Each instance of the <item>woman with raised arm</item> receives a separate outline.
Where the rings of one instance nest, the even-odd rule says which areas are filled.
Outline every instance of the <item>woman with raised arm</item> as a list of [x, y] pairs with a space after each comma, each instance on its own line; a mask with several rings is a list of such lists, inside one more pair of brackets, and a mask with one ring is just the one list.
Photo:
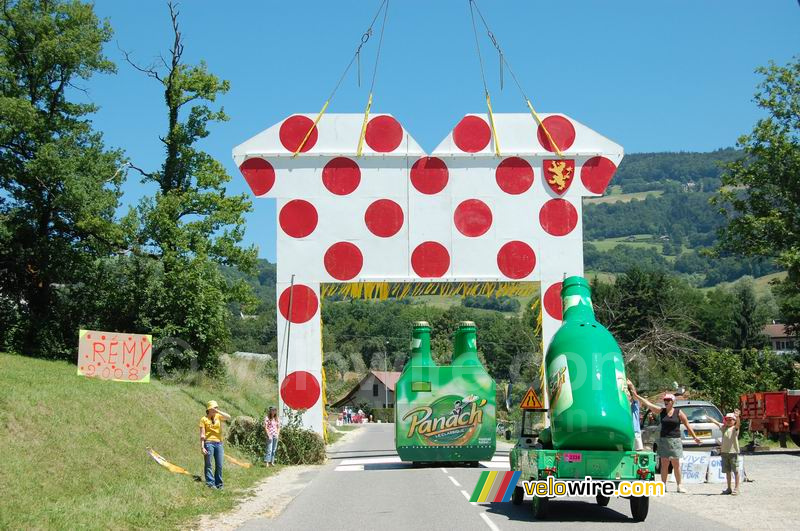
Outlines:
[[[216, 401], [210, 400], [206, 408], [206, 415], [201, 418], [199, 424], [200, 433], [201, 451], [204, 457], [204, 473], [206, 485], [212, 488], [223, 489], [223, 478], [222, 476], [224, 455], [222, 428], [222, 420], [230, 421], [231, 416], [220, 410]], [[212, 473], [211, 462], [213, 457], [215, 466]]]
[[666, 485], [670, 463], [672, 465], [677, 485], [677, 492], [682, 493], [688, 492], [681, 485], [680, 459], [683, 453], [682, 443], [680, 433], [680, 424], [684, 425], [689, 433], [697, 443], [701, 443], [690, 424], [685, 414], [674, 407], [675, 396], [667, 392], [663, 397], [664, 407], [657, 406], [642, 397], [633, 388], [632, 392], [637, 399], [654, 414], [659, 414], [661, 423], [660, 437], [658, 441], [658, 455], [660, 459], [660, 471], [662, 482]]

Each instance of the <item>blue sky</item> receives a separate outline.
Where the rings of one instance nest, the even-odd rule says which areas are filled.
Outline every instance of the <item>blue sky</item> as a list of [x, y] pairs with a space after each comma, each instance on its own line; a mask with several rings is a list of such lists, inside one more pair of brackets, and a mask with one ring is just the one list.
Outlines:
[[[566, 113], [623, 145], [627, 153], [654, 151], [707, 151], [732, 145], [760, 116], [751, 99], [759, 78], [752, 71], [771, 60], [783, 65], [800, 52], [800, 7], [796, 0], [745, 1], [727, 0], [655, 2], [633, 1], [584, 1], [480, 0], [478, 4], [537, 111]], [[228, 188], [232, 194], [249, 191], [231, 159], [231, 148], [295, 112], [317, 112], [352, 55], [380, 0], [307, 0], [303, 2], [184, 0], [180, 7], [186, 62], [206, 60], [211, 71], [232, 83], [231, 91], [219, 101], [232, 119], [216, 126], [201, 146], [225, 164], [233, 178]], [[486, 112], [467, 0], [391, 0], [372, 111], [393, 113], [424, 149], [432, 150], [466, 112]], [[116, 32], [105, 53], [119, 65], [116, 76], [98, 76], [84, 83], [89, 95], [77, 95], [101, 106], [93, 121], [110, 147], [121, 147], [137, 166], [156, 169], [164, 156], [158, 136], [164, 134], [166, 119], [160, 86], [125, 64], [118, 47], [130, 51], [142, 63], [152, 62], [171, 43], [171, 28], [164, 0], [96, 0], [96, 13], [110, 22]], [[275, 260], [275, 200], [259, 199], [248, 219], [247, 244], [257, 244], [260, 257]], [[506, 72], [504, 90], [500, 92], [497, 55], [482, 31], [481, 41], [495, 112], [526, 112], [523, 102]], [[368, 44], [362, 59], [362, 87], [358, 88], [354, 69], [339, 91], [328, 112], [363, 112], [377, 35]], [[130, 172], [123, 201], [130, 203], [151, 190], [138, 183], [138, 175]]]

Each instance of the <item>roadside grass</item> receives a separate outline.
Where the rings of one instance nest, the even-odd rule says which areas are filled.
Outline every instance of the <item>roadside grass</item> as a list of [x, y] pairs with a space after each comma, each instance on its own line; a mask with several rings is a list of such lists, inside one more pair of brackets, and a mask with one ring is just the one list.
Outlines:
[[[0, 446], [5, 450], [4, 479], [0, 484], [0, 529], [95, 529], [174, 528], [197, 516], [227, 510], [235, 506], [243, 491], [277, 469], [254, 466], [247, 470], [226, 461], [224, 471], [226, 490], [215, 491], [185, 475], [173, 474], [156, 464], [144, 451], [151, 446], [167, 460], [202, 476], [202, 458], [199, 448], [197, 423], [208, 399], [216, 399], [229, 414], [257, 416], [268, 403], [274, 402], [275, 384], [270, 385], [254, 374], [243, 382], [235, 382], [233, 373], [227, 382], [200, 381], [195, 385], [168, 384], [153, 379], [149, 384], [116, 383], [77, 376], [75, 366], [66, 362], [40, 360], [0, 353], [0, 421], [4, 428], [0, 434]], [[250, 460], [228, 444], [225, 452], [242, 461]]]
[[648, 196], [658, 197], [664, 194], [663, 190], [650, 190], [652, 191], [647, 191], [623, 194], [624, 193], [612, 193], [599, 197], [592, 197], [584, 198], [584, 204], [601, 204], [606, 203], [629, 202], [634, 199], [643, 200]]
[[327, 444], [331, 445], [339, 440], [348, 432], [353, 431], [359, 428], [359, 425], [348, 425], [336, 426], [332, 423], [329, 423], [328, 428], [328, 440]]

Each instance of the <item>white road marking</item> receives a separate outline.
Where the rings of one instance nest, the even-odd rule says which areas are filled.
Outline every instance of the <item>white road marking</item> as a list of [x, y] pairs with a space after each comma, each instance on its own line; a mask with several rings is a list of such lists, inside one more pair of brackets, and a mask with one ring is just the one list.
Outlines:
[[499, 529], [484, 512], [480, 512], [479, 515], [485, 522], [489, 528], [493, 531], [499, 531]]
[[475, 506], [477, 505], [477, 503], [468, 501], [470, 500], [470, 495], [464, 490], [462, 490], [460, 491], [465, 498], [470, 504], [470, 505]]
[[346, 472], [355, 471], [364, 471], [364, 465], [340, 465], [335, 468], [335, 471], [348, 471]]
[[446, 474], [448, 473], [447, 469], [443, 467], [441, 467], [441, 471]]
[[496, 469], [509, 470], [510, 465], [508, 461], [504, 462], [497, 462], [493, 461], [480, 461], [479, 463], [482, 468]]
[[461, 487], [461, 486], [456, 479], [451, 476], [448, 476], [452, 483], [457, 487]]
[[354, 465], [377, 464], [400, 463], [402, 462], [398, 456], [388, 456], [386, 457], [372, 457], [368, 458], [346, 459], [342, 460], [341, 465]]

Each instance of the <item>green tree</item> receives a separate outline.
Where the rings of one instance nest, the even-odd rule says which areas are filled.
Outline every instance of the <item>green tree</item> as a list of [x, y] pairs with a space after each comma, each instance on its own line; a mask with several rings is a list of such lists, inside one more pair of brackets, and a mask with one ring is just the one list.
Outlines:
[[760, 256], [773, 258], [788, 271], [788, 277], [776, 289], [782, 314], [790, 329], [800, 332], [800, 207], [800, 99], [800, 58], [796, 58], [784, 67], [772, 63], [756, 70], [764, 77], [755, 95], [755, 103], [768, 114], [757, 122], [752, 132], [738, 139], [745, 156], [729, 164], [722, 178], [723, 187], [714, 200], [728, 219], [728, 224], [720, 232], [720, 249], [734, 252], [746, 256]]
[[229, 90], [229, 84], [209, 72], [205, 63], [190, 65], [183, 62], [184, 44], [178, 21], [179, 13], [171, 1], [168, 5], [174, 37], [172, 46], [163, 67], [136, 65], [126, 52], [126, 59], [136, 68], [163, 86], [168, 125], [163, 141], [165, 148], [165, 158], [160, 170], [149, 172], [132, 165], [142, 176], [142, 182], [158, 185], [154, 196], [145, 198], [127, 216], [126, 223], [133, 228], [134, 245], [139, 254], [148, 254], [160, 259], [163, 269], [163, 291], [146, 309], [147, 321], [154, 334], [160, 337], [178, 337], [191, 345], [191, 352], [181, 353], [186, 361], [194, 360], [199, 367], [213, 372], [219, 368], [219, 354], [228, 346], [229, 332], [227, 325], [228, 304], [234, 301], [253, 303], [246, 280], [226, 281], [218, 265], [234, 266], [245, 272], [254, 272], [256, 248], [242, 248], [240, 244], [245, 230], [244, 214], [252, 208], [246, 195], [227, 195], [225, 185], [231, 179], [222, 165], [207, 153], [197, 148], [197, 143], [208, 136], [210, 123], [228, 120], [223, 110], [214, 111], [207, 105]]
[[701, 354], [698, 361], [699, 369], [696, 385], [703, 393], [705, 397], [726, 411], [732, 411], [739, 403], [739, 395], [748, 390], [748, 374], [742, 366], [742, 356], [729, 350], [711, 350]]
[[762, 346], [766, 339], [762, 332], [764, 322], [761, 321], [752, 282], [748, 279], [743, 279], [736, 284], [734, 291], [736, 302], [734, 307], [733, 320], [731, 331], [732, 337], [732, 347], [737, 350]]
[[77, 339], [77, 328], [89, 318], [68, 291], [88, 292], [99, 260], [121, 247], [122, 235], [114, 217], [120, 195], [121, 152], [105, 149], [101, 135], [93, 130], [89, 118], [97, 107], [69, 99], [81, 89], [80, 83], [96, 73], [113, 73], [115, 65], [103, 55], [103, 47], [113, 34], [109, 24], [96, 18], [92, 5], [77, 1], [39, 0], [2, 0], [0, 19], [0, 186], [3, 192], [0, 202], [0, 301], [6, 321], [0, 329], [0, 341], [29, 355], [70, 358]]

